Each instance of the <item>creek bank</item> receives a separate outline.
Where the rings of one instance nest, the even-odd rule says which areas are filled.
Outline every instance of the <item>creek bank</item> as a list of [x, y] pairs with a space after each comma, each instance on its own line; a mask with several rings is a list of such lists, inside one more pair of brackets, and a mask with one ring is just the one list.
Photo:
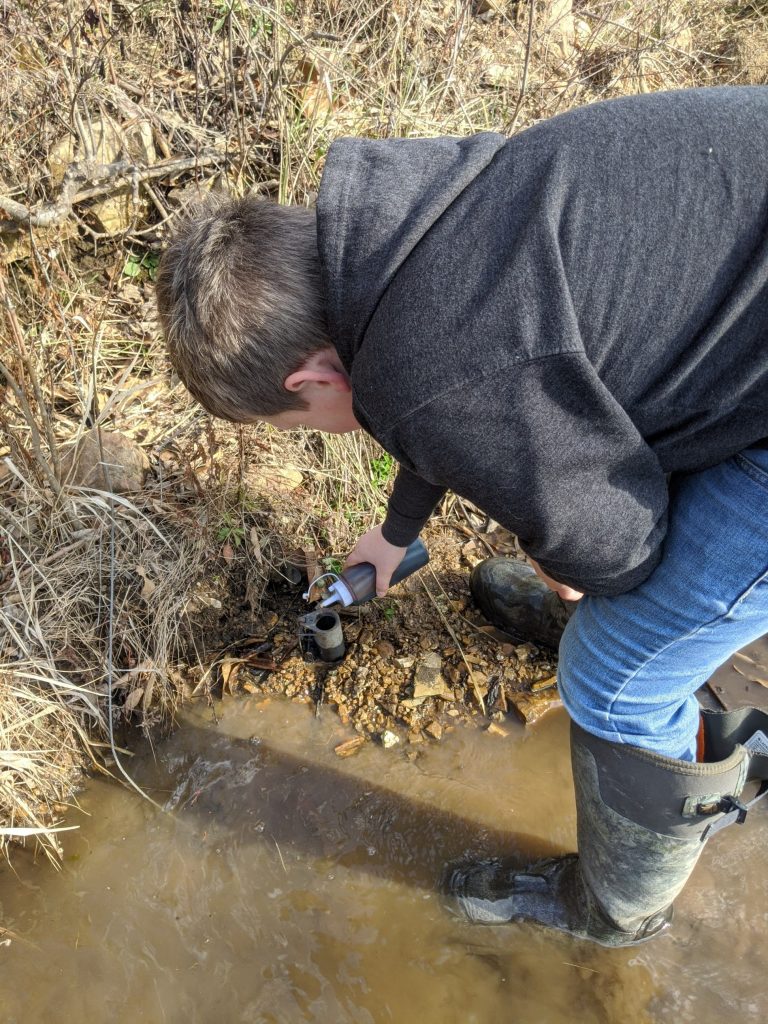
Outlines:
[[[254, 620], [247, 636], [233, 639], [213, 660], [211, 669], [192, 691], [197, 697], [205, 693], [225, 697], [234, 693], [281, 695], [297, 702], [332, 708], [346, 726], [388, 748], [401, 744], [410, 747], [439, 740], [458, 725], [479, 726], [503, 735], [509, 716], [530, 725], [552, 708], [561, 706], [556, 686], [556, 655], [529, 643], [515, 643], [487, 624], [471, 605], [466, 574], [450, 567], [462, 557], [443, 540], [433, 546], [433, 566], [439, 572], [431, 580], [414, 577], [380, 601], [340, 611], [348, 654], [336, 666], [304, 659], [296, 620], [303, 609], [298, 594], [286, 587], [270, 602], [273, 607]], [[224, 634], [231, 634], [231, 624], [218, 622]], [[358, 748], [354, 745], [339, 752], [346, 757]]]

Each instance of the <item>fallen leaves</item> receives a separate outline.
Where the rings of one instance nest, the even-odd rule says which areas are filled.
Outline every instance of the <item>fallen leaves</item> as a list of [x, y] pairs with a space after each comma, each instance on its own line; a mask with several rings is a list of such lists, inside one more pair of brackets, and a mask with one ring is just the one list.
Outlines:
[[277, 666], [273, 659], [265, 655], [262, 648], [265, 646], [263, 642], [254, 638], [251, 643], [260, 645], [251, 653], [240, 654], [223, 658], [214, 664], [218, 671], [219, 679], [222, 689], [222, 694], [234, 694], [238, 684], [238, 675], [242, 669], [271, 672], [276, 670]]

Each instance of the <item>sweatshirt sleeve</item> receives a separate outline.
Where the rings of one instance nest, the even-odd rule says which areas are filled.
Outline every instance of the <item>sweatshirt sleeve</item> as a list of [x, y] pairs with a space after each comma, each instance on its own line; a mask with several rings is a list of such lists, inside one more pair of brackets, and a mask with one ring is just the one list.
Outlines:
[[552, 578], [592, 595], [610, 595], [632, 590], [656, 567], [666, 530], [667, 480], [656, 456], [604, 385], [582, 351], [575, 351], [512, 365], [450, 390], [393, 426], [391, 442], [405, 454], [416, 472], [467, 497], [517, 536], [523, 548]]
[[388, 506], [387, 514], [382, 529], [382, 534], [388, 542], [397, 546], [407, 547], [417, 537], [437, 504], [445, 493], [446, 488], [426, 481], [405, 467], [400, 465]]

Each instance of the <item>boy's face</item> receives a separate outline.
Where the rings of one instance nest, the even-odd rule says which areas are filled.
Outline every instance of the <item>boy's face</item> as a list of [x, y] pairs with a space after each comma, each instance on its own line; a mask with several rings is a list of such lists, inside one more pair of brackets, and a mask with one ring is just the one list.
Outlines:
[[302, 396], [307, 403], [308, 408], [292, 410], [270, 416], [263, 416], [258, 418], [282, 431], [302, 427], [336, 434], [349, 433], [361, 428], [353, 413], [351, 391], [340, 391], [317, 382], [309, 382], [302, 390]]

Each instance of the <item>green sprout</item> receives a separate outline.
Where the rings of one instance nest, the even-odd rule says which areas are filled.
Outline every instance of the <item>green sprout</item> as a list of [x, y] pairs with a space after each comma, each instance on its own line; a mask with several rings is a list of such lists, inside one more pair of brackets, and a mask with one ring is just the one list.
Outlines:
[[222, 524], [216, 534], [217, 541], [224, 543], [227, 542], [234, 548], [238, 548], [243, 544], [245, 537], [245, 530], [243, 526], [234, 522], [229, 513], [224, 513]]
[[337, 576], [341, 574], [343, 565], [342, 561], [338, 558], [333, 556], [327, 556], [320, 559], [320, 563], [325, 571], [326, 572], [335, 574]]
[[137, 279], [145, 277], [152, 281], [156, 280], [159, 261], [159, 254], [147, 251], [140, 255], [132, 254], [128, 256], [124, 265], [122, 273], [127, 277]]
[[388, 482], [391, 475], [394, 464], [394, 459], [390, 454], [385, 452], [381, 456], [370, 459], [371, 481], [375, 486], [383, 488]]

